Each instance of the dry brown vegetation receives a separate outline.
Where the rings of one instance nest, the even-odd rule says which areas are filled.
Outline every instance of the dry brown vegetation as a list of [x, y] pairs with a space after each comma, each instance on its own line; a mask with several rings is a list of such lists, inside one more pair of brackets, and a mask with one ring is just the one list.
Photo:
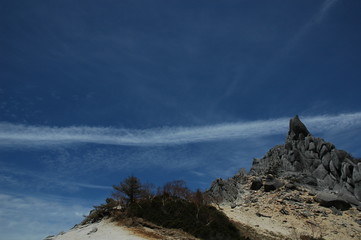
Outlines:
[[[214, 207], [209, 205], [206, 196], [199, 190], [193, 192], [187, 188], [185, 182], [180, 180], [167, 183], [155, 193], [149, 188], [144, 187], [138, 178], [131, 176], [122, 181], [119, 185], [113, 187], [115, 191], [112, 195], [114, 198], [107, 198], [106, 203], [99, 206], [95, 206], [93, 211], [84, 219], [83, 224], [95, 222], [100, 220], [106, 217], [110, 217], [116, 221], [125, 225], [144, 225], [144, 223], [149, 222], [165, 229], [180, 229], [200, 239], [215, 240], [221, 240], [246, 239], [241, 236], [239, 231], [229, 219], [220, 211]], [[140, 233], [148, 235], [156, 239], [157, 233], [140, 229]]]

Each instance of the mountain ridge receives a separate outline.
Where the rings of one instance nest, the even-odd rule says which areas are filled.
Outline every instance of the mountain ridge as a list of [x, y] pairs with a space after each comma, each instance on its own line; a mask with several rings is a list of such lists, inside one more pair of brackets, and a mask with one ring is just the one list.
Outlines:
[[[288, 133], [284, 144], [273, 147], [261, 158], [255, 159], [249, 172], [241, 168], [236, 175], [227, 179], [216, 179], [205, 193], [200, 195], [193, 195], [192, 200], [196, 207], [196, 222], [200, 221], [202, 207], [221, 211], [229, 222], [240, 235], [240, 239], [256, 240], [260, 239], [269, 240], [300, 239], [319, 240], [360, 239], [361, 233], [361, 160], [353, 157], [345, 151], [337, 149], [334, 144], [313, 136], [297, 115], [290, 120]], [[159, 212], [169, 213], [169, 209], [175, 209], [179, 212], [181, 202], [185, 206], [190, 202], [185, 198], [170, 198], [170, 192], [164, 192], [153, 196], [149, 195], [144, 201], [134, 202], [134, 207], [127, 209], [126, 205], [109, 205], [109, 203], [117, 204], [115, 199], [102, 205], [107, 211], [101, 212], [99, 207], [92, 211], [98, 218], [87, 217], [89, 221], [84, 224], [77, 225], [74, 229], [66, 233], [46, 238], [56, 240], [73, 240], [73, 235], [81, 239], [90, 239], [89, 234], [96, 239], [108, 239], [98, 238], [99, 234], [111, 224], [107, 219], [116, 216], [123, 220], [117, 222], [123, 229], [115, 229], [127, 239], [156, 239], [196, 239], [177, 229], [169, 229], [154, 221], [147, 219], [148, 214], [153, 215], [159, 220]], [[129, 210], [133, 210], [130, 217], [124, 214]], [[170, 208], [166, 210], [167, 201], [171, 202]], [[190, 212], [186, 210], [180, 211], [188, 216]], [[217, 237], [217, 233], [212, 239], [225, 239]], [[178, 223], [183, 219], [172, 219]], [[137, 209], [143, 214], [136, 215]], [[146, 206], [151, 207], [146, 210]]]
[[306, 127], [297, 115], [290, 120], [290, 128], [284, 145], [280, 145], [273, 148], [262, 158], [254, 160], [250, 172], [251, 175], [267, 174], [272, 174], [278, 177], [289, 178], [299, 183], [308, 185], [310, 187], [320, 191], [329, 191], [336, 194], [341, 198], [353, 205], [361, 206], [361, 161], [353, 157], [344, 150], [338, 150], [333, 143], [327, 142], [323, 139], [312, 136]]
[[[327, 192], [334, 194], [339, 198], [350, 204], [357, 206], [361, 208], [361, 160], [353, 157], [345, 151], [336, 149], [335, 145], [321, 138], [313, 137], [307, 128], [297, 115], [290, 120], [289, 129], [285, 144], [276, 146], [272, 148], [261, 158], [254, 158], [249, 174], [243, 169], [233, 177], [227, 180], [219, 179], [213, 182], [209, 192], [213, 199], [223, 199], [229, 202], [235, 200], [238, 196], [242, 194], [242, 180], [246, 175], [257, 176], [264, 176], [267, 181], [275, 183], [277, 178], [285, 179], [293, 184], [303, 185], [316, 191]], [[257, 178], [258, 183], [264, 186], [264, 182]], [[221, 189], [229, 189], [224, 191]]]
[[361, 160], [353, 157], [345, 151], [337, 149], [334, 144], [313, 136], [297, 115], [290, 120], [288, 133], [284, 144], [278, 145], [272, 148], [261, 158], [254, 159], [249, 173], [244, 169], [239, 170], [233, 177], [226, 179], [216, 179], [207, 191], [209, 198], [233, 221], [238, 223], [238, 227], [244, 236], [252, 240], [263, 239], [269, 240], [298, 239], [338, 240], [343, 239], [360, 239], [361, 233]]

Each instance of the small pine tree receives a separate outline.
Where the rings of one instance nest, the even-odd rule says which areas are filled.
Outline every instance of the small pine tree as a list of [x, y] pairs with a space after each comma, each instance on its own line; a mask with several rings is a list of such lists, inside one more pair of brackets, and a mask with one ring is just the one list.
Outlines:
[[130, 176], [124, 180], [118, 185], [113, 185], [113, 187], [115, 191], [112, 195], [113, 197], [117, 199], [121, 202], [125, 202], [126, 206], [134, 203], [144, 195], [144, 190], [142, 185], [140, 181], [137, 177], [133, 176]]

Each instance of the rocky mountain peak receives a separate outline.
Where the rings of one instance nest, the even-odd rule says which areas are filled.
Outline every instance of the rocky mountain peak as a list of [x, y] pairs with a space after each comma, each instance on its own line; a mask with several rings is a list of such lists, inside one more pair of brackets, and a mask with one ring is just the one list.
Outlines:
[[304, 124], [300, 120], [298, 115], [295, 116], [295, 117], [290, 120], [289, 127], [288, 138], [290, 138], [292, 140], [304, 140], [305, 137], [312, 134], [310, 134], [310, 133]]
[[[257, 178], [258, 183], [263, 182], [281, 186], [277, 180], [279, 179], [285, 183], [289, 183], [296, 184], [310, 188], [320, 192], [329, 192], [338, 196], [348, 203], [354, 205], [361, 207], [361, 160], [353, 157], [345, 151], [339, 150], [331, 143], [327, 142], [323, 139], [312, 136], [305, 125], [301, 121], [297, 115], [290, 120], [289, 129], [285, 144], [275, 146], [266, 153], [264, 157], [254, 159], [249, 175]], [[235, 199], [242, 194], [241, 183], [238, 176], [226, 180], [222, 180], [222, 187], [216, 182], [212, 185], [211, 190], [218, 189], [227, 189], [223, 194], [225, 199]], [[271, 175], [276, 179], [270, 182], [266, 178]], [[233, 193], [229, 196], [225, 192]], [[263, 184], [264, 187], [268, 184]]]
[[[338, 149], [331, 143], [311, 135], [307, 128], [296, 114], [295, 118], [290, 119], [289, 130], [284, 144], [273, 147], [261, 158], [255, 158], [249, 173], [242, 169], [233, 177], [226, 179], [218, 179], [213, 182], [207, 193], [211, 201], [225, 208], [224, 212], [233, 219], [241, 223], [246, 232], [250, 233], [250, 239], [296, 239], [294, 233], [286, 233], [290, 227], [295, 226], [303, 231], [308, 231], [310, 225], [319, 227], [321, 233], [318, 238], [299, 237], [302, 239], [353, 239], [361, 234], [361, 160], [353, 157], [345, 151]], [[259, 222], [267, 222], [269, 218], [269, 224], [276, 224], [270, 228], [268, 224], [263, 225], [266, 230], [263, 234]], [[272, 232], [272, 236], [276, 236], [286, 224], [290, 224], [282, 234], [275, 238], [271, 237], [268, 231]], [[354, 232], [347, 230], [341, 233], [345, 227], [346, 222], [351, 226]], [[335, 231], [335, 224], [342, 226]], [[329, 232], [327, 237], [322, 233]]]

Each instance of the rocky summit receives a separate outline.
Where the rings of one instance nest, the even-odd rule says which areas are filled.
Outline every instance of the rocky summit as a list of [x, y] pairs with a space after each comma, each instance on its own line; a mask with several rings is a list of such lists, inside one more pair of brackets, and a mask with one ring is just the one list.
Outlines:
[[[250, 239], [295, 239], [295, 232], [303, 230], [306, 233], [309, 226], [318, 226], [319, 232], [317, 238], [304, 238], [308, 239], [361, 239], [361, 160], [354, 157], [350, 154], [343, 150], [336, 149], [335, 145], [320, 138], [313, 136], [299, 118], [297, 115], [290, 120], [288, 133], [284, 144], [275, 146], [266, 153], [264, 157], [254, 160], [249, 174], [243, 169], [230, 179], [218, 179], [213, 182], [208, 192], [210, 199], [221, 207], [228, 216], [245, 227], [245, 231], [257, 233], [253, 236], [249, 235]], [[287, 222], [291, 230], [295, 225], [300, 229], [288, 232]], [[252, 226], [250, 222], [254, 214], [257, 218]], [[269, 224], [264, 225], [262, 230], [261, 221], [266, 222], [270, 220]], [[344, 231], [345, 226], [349, 226], [352, 231]], [[242, 222], [241, 215], [247, 216]], [[339, 228], [335, 230], [336, 224], [340, 224]], [[267, 231], [262, 235], [258, 234], [263, 231]]]
[[306, 127], [296, 115], [290, 122], [289, 132], [284, 145], [277, 146], [273, 148], [261, 159], [254, 159], [250, 174], [253, 175], [259, 175], [270, 174], [276, 177], [287, 179], [296, 183], [306, 185], [318, 191], [326, 191], [335, 194], [340, 199], [352, 204], [361, 206], [361, 161], [353, 157], [345, 151], [336, 149], [334, 145], [320, 138], [312, 136]]

